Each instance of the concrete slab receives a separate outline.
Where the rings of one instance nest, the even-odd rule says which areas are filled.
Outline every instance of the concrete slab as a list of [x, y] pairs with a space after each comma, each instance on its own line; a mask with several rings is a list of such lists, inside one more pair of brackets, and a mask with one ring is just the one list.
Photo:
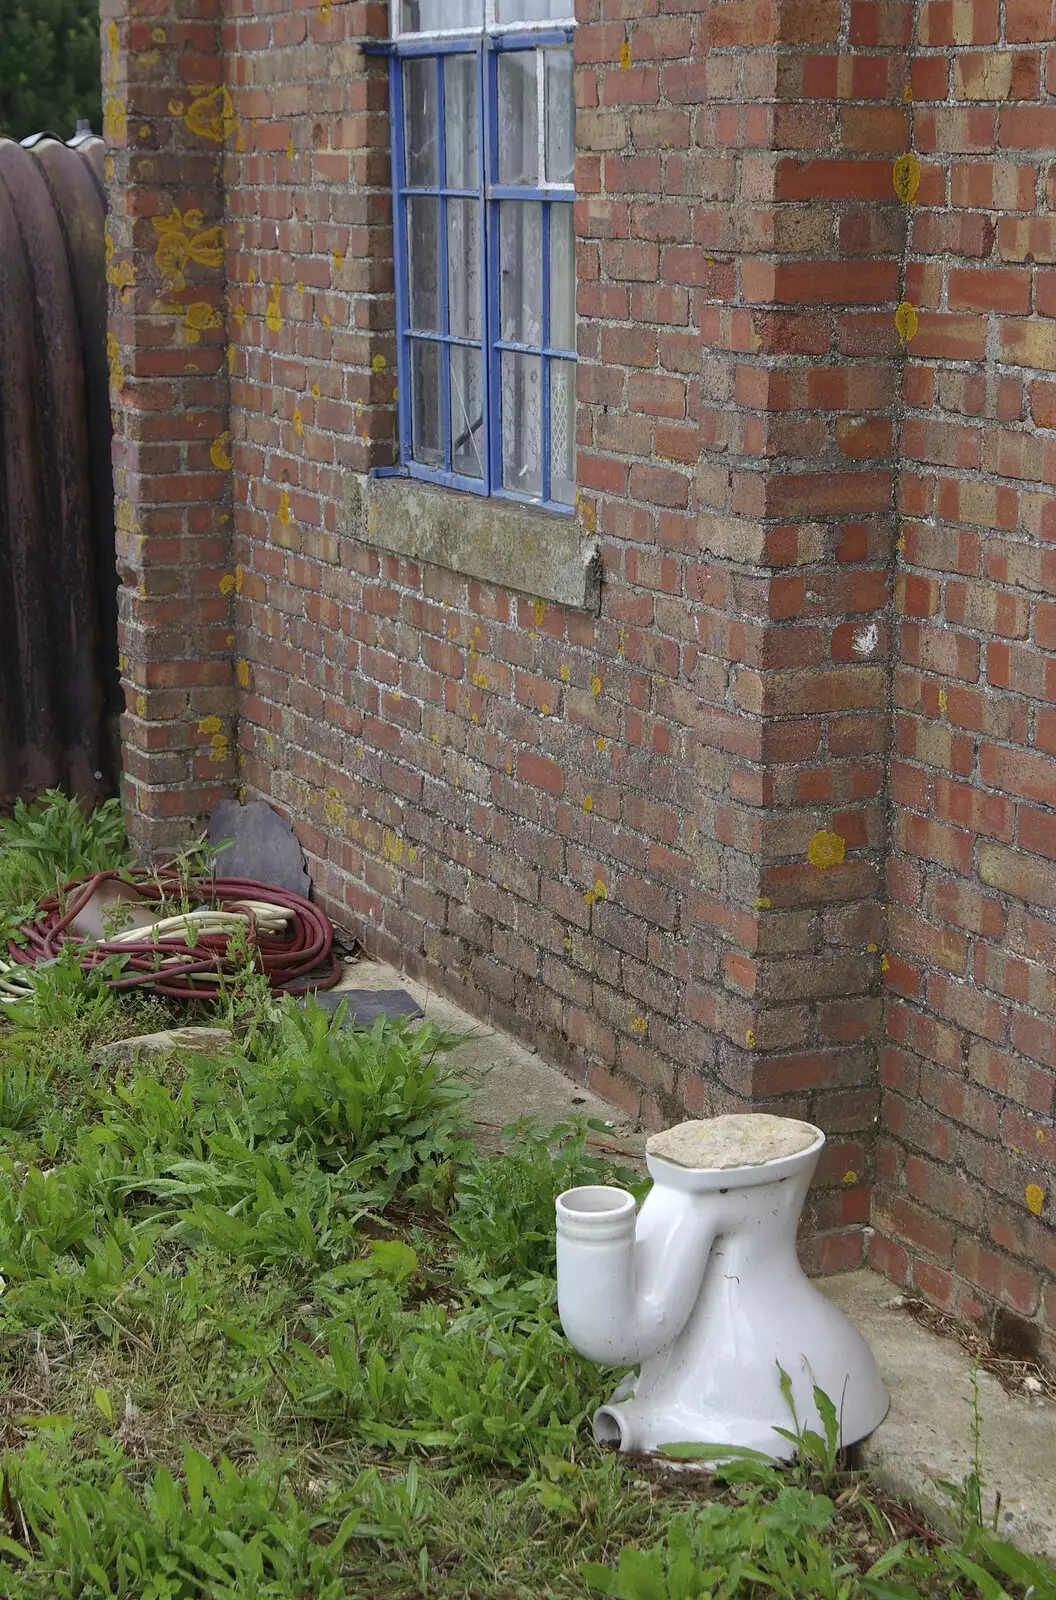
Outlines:
[[[863, 1270], [818, 1280], [818, 1287], [853, 1320], [871, 1346], [892, 1401], [888, 1417], [859, 1450], [859, 1458], [884, 1488], [915, 1503], [941, 1531], [950, 1503], [935, 1487], [936, 1478], [960, 1483], [971, 1468], [973, 1363], [961, 1346], [920, 1326], [901, 1306], [897, 1287], [875, 1273]], [[981, 1455], [989, 1507], [996, 1491], [1002, 1496], [997, 1532], [1026, 1550], [1056, 1559], [1056, 1406], [1041, 1397], [1030, 1399], [1009, 1395], [993, 1375], [981, 1370], [977, 1374], [981, 1435]]]
[[[878, 1430], [858, 1448], [859, 1458], [885, 1490], [916, 1505], [937, 1528], [949, 1524], [948, 1503], [935, 1486], [936, 1478], [959, 1483], [971, 1468], [972, 1362], [960, 1345], [922, 1328], [902, 1307], [896, 1286], [873, 1272], [858, 1271], [818, 1280], [819, 1288], [853, 1320], [871, 1345], [892, 1400], [889, 1414]], [[525, 1116], [550, 1125], [574, 1113], [606, 1122], [610, 1131], [597, 1141], [635, 1162], [643, 1160], [646, 1136], [616, 1108], [576, 1084], [510, 1036], [476, 1021], [455, 1004], [383, 963], [355, 958], [345, 963], [344, 987], [408, 990], [436, 1026], [465, 1036], [450, 1058], [456, 1069], [482, 1090], [472, 1108], [481, 1145], [492, 1147], [502, 1126]], [[1000, 1533], [1026, 1550], [1056, 1558], [1056, 1407], [1042, 1398], [1010, 1397], [991, 1374], [978, 1371], [983, 1466], [990, 1506], [996, 1491], [1001, 1492]]]

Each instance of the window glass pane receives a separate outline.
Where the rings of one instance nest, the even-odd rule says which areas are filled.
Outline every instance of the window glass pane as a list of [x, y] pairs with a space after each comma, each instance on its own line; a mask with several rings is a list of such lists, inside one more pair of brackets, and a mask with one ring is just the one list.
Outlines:
[[500, 203], [500, 312], [501, 338], [515, 342], [540, 346], [542, 339], [542, 207], [540, 202], [505, 201]]
[[409, 278], [409, 324], [412, 329], [440, 331], [439, 242], [439, 199], [429, 196], [411, 196], [407, 201], [408, 274]]
[[425, 186], [432, 187], [438, 185], [439, 97], [436, 59], [416, 58], [405, 61], [403, 82], [407, 185], [411, 187]]
[[446, 182], [449, 187], [480, 189], [478, 129], [478, 74], [476, 57], [464, 55], [450, 55], [445, 58], [445, 102]]
[[442, 418], [440, 384], [440, 345], [432, 341], [410, 340], [412, 434], [412, 455], [417, 462], [433, 467], [442, 467], [444, 459], [442, 433]]
[[573, 207], [571, 203], [556, 203], [550, 205], [550, 223], [549, 342], [551, 347], [571, 351], [575, 351], [575, 257]]
[[479, 347], [451, 345], [450, 350], [450, 408], [452, 435], [452, 467], [454, 471], [475, 478], [483, 478], [484, 416], [482, 357]]
[[447, 201], [449, 332], [458, 337], [479, 339], [481, 335], [480, 207], [478, 201], [452, 198]]
[[550, 499], [562, 504], [573, 504], [575, 495], [575, 364], [569, 361], [553, 360], [549, 364], [550, 388], [550, 470], [551, 474]]
[[546, 178], [549, 183], [572, 183], [574, 170], [575, 114], [573, 87], [573, 58], [571, 49], [545, 50], [546, 142]]
[[541, 357], [503, 351], [501, 357], [502, 482], [505, 488], [538, 498], [542, 495], [541, 402]]
[[404, 33], [430, 32], [470, 28], [481, 29], [484, 23], [483, 0], [402, 0], [400, 8], [400, 31]]
[[496, 18], [499, 23], [545, 21], [550, 20], [574, 21], [574, 0], [497, 0]]
[[537, 56], [534, 50], [503, 52], [498, 59], [498, 99], [499, 183], [538, 183], [538, 147]]

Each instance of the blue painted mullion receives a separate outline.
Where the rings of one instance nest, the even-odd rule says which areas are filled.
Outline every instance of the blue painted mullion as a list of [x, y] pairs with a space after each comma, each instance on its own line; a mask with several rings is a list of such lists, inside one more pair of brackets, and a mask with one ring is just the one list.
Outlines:
[[[442, 438], [445, 471], [452, 472], [452, 441], [450, 403], [450, 350], [445, 340], [450, 332], [449, 317], [448, 235], [447, 228], [447, 198], [442, 192], [438, 199], [438, 235], [440, 282], [440, 310], [441, 332], [445, 339], [441, 349], [440, 369]], [[443, 57], [438, 56], [436, 62], [438, 85], [438, 178], [441, 185], [445, 185], [447, 177], [446, 152], [446, 89]]]
[[[499, 244], [499, 204], [491, 198], [491, 186], [485, 185], [485, 198], [487, 247], [486, 262], [486, 364], [488, 375], [487, 401], [488, 433], [489, 489], [493, 493], [502, 488], [503, 457], [501, 435], [501, 358], [497, 342], [501, 329]], [[486, 142], [485, 174], [498, 171], [497, 54], [489, 37], [482, 76], [485, 90], [484, 111], [484, 131]]]
[[[544, 354], [540, 354], [541, 406], [541, 480], [542, 500], [550, 501], [550, 427], [549, 358]], [[541, 246], [542, 252], [541, 275], [542, 327], [541, 347], [544, 352], [549, 347], [550, 319], [550, 262], [549, 255], [550, 211], [549, 206], [545, 201], [541, 208]], [[543, 60], [539, 57], [537, 67], [538, 72], [543, 70]]]
[[486, 186], [487, 162], [487, 132], [485, 112], [484, 51], [477, 47], [477, 90], [478, 192], [479, 256], [481, 269], [479, 328], [483, 418], [481, 434], [483, 483], [485, 494], [491, 491], [491, 467], [492, 457], [489, 418], [491, 386], [489, 366], [489, 301], [490, 265], [488, 255], [488, 236]]
[[407, 248], [404, 190], [405, 168], [402, 61], [393, 56], [390, 60], [390, 113], [394, 146], [393, 173], [393, 206], [397, 343], [397, 417], [399, 436], [399, 460], [405, 467], [411, 458], [412, 445], [410, 364], [407, 331], [409, 322], [407, 277], [409, 258]]

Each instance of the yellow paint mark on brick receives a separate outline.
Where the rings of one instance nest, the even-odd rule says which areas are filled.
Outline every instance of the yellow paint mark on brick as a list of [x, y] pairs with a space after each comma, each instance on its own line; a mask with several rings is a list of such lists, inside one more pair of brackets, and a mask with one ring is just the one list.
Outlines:
[[221, 719], [215, 715], [209, 715], [201, 720], [198, 725], [199, 731], [207, 735], [211, 735], [217, 733], [222, 727]]
[[808, 848], [808, 859], [812, 865], [820, 870], [826, 870], [838, 865], [843, 861], [846, 853], [846, 843], [843, 837], [836, 833], [818, 829], [811, 839]]
[[210, 445], [210, 460], [217, 469], [225, 472], [231, 469], [233, 463], [230, 451], [232, 435], [230, 430], [223, 430]]
[[590, 685], [592, 694], [596, 699], [600, 696], [602, 689], [602, 683], [600, 677], [596, 674], [592, 674], [590, 680]]
[[918, 317], [916, 309], [912, 303], [907, 300], [900, 303], [895, 312], [894, 317], [895, 327], [900, 340], [904, 344], [910, 342], [915, 336], [918, 330]]
[[592, 795], [588, 793], [584, 796], [583, 803], [583, 811], [588, 814], [593, 812], [594, 808], [594, 800]]
[[619, 52], [619, 63], [621, 70], [629, 70], [632, 63], [632, 56], [631, 47], [629, 39], [625, 37], [621, 44]]
[[921, 177], [920, 163], [915, 154], [911, 150], [897, 158], [893, 165], [892, 176], [895, 193], [903, 203], [912, 204], [919, 188]]
[[276, 280], [272, 285], [265, 315], [265, 323], [268, 329], [275, 334], [282, 330], [283, 323], [280, 302], [280, 286]]
[[1024, 1194], [1026, 1204], [1031, 1213], [1036, 1216], [1041, 1216], [1044, 1208], [1046, 1198], [1044, 1189], [1038, 1184], [1032, 1183], [1026, 1186]]
[[241, 688], [248, 689], [250, 682], [250, 669], [248, 661], [241, 657], [236, 664], [236, 678]]

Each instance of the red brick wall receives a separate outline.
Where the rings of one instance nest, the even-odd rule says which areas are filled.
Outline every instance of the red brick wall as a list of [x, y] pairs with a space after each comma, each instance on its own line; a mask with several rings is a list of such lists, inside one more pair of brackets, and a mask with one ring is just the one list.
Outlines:
[[[385, 7], [364, 0], [179, 0], [212, 39], [210, 60], [142, 51], [121, 64], [144, 85], [122, 138], [193, 162], [121, 168], [122, 247], [149, 291], [133, 324], [115, 284], [115, 329], [137, 364], [137, 407], [156, 407], [168, 471], [132, 460], [128, 492], [158, 531], [129, 572], [130, 693], [161, 667], [181, 685], [167, 700], [130, 700], [131, 805], [141, 838], [166, 843], [156, 812], [184, 820], [210, 803], [215, 776], [271, 801], [295, 819], [321, 900], [374, 951], [406, 964], [647, 1120], [761, 1104], [818, 1121], [831, 1136], [811, 1214], [810, 1264], [827, 1270], [860, 1261], [871, 1204], [883, 1044], [886, 1106], [875, 1261], [944, 1300], [952, 1266], [990, 1307], [997, 1246], [959, 1196], [997, 1191], [1020, 1232], [1006, 1259], [1053, 1264], [1027, 1206], [1024, 1158], [969, 1129], [971, 1093], [1011, 1113], [1051, 1091], [1037, 1031], [1044, 918], [1025, 906], [1022, 884], [970, 882], [1012, 866], [988, 849], [1002, 804], [1044, 873], [1044, 794], [1002, 787], [1043, 769], [979, 753], [973, 717], [1026, 707], [987, 736], [996, 751], [1047, 738], [1044, 676], [1012, 681], [1046, 644], [1041, 500], [1023, 489], [1050, 400], [1043, 380], [1021, 394], [1023, 343], [1008, 344], [1005, 376], [980, 364], [978, 295], [1001, 294], [993, 356], [1024, 322], [1021, 276], [1045, 312], [1046, 276], [1021, 264], [1047, 249], [1047, 217], [1016, 233], [1047, 175], [1028, 150], [1029, 183], [1002, 170], [984, 204], [974, 188], [990, 156], [931, 149], [978, 140], [993, 103], [938, 110], [935, 98], [1004, 80], [942, 37], [986, 8], [859, 0], [582, 0], [577, 34], [578, 520], [602, 551], [600, 611], [559, 606], [387, 553], [349, 533], [340, 507], [349, 476], [392, 461], [395, 435], [387, 67], [361, 45], [386, 31]], [[201, 332], [194, 410], [171, 384], [173, 325], [158, 308], [155, 212], [203, 210], [202, 227], [222, 202], [227, 232], [226, 327]], [[992, 1003], [1008, 1021], [979, 1089], [966, 1016]], [[159, 537], [178, 515], [167, 499], [193, 466], [194, 503], [178, 519], [203, 552]], [[219, 83], [221, 151], [186, 105]], [[154, 584], [172, 584], [175, 637], [148, 608]], [[971, 282], [962, 270], [983, 247], [1007, 277]], [[1015, 93], [1044, 92], [1041, 62], [1014, 65]], [[976, 938], [971, 896], [997, 907]], [[1009, 1003], [1035, 972], [1028, 1006]], [[1006, 530], [983, 552], [984, 527]]]
[[107, 245], [111, 306], [109, 341], [118, 537], [120, 662], [126, 701], [122, 732], [131, 835], [144, 851], [169, 851], [185, 843], [191, 826], [230, 790], [234, 766], [231, 508], [225, 471], [229, 394], [224, 356], [225, 255], [223, 169], [225, 126], [218, 0], [102, 0], [105, 164], [110, 194]]
[[1056, 989], [1056, 599], [1056, 320], [1056, 167], [1056, 11], [1047, 0], [973, 0], [962, 5], [923, 4], [914, 45], [912, 141], [924, 172], [910, 227], [906, 294], [918, 310], [903, 380], [901, 529], [897, 602], [890, 933], [883, 1122], [874, 1260], [942, 1305], [988, 1324], [997, 1305], [1000, 1333], [1024, 1317], [1046, 1329], [1051, 1351], [1056, 1316], [1053, 1192]]

